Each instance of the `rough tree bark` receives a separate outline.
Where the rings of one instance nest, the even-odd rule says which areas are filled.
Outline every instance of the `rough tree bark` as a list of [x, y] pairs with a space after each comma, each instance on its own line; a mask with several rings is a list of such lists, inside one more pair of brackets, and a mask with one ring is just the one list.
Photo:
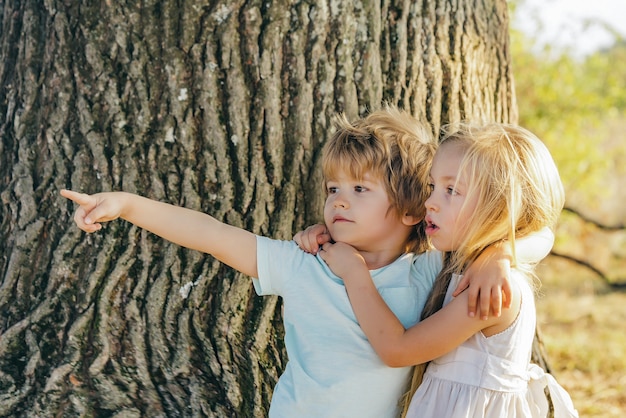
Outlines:
[[0, 200], [0, 416], [265, 416], [275, 380], [285, 364], [279, 300], [255, 297], [250, 281], [206, 256], [171, 245], [122, 221], [111, 223], [100, 233], [87, 236], [72, 225], [73, 205], [58, 196], [61, 187], [91, 192], [121, 189], [207, 212], [236, 225], [277, 238], [290, 238], [293, 232], [318, 219], [322, 202], [318, 161], [320, 147], [329, 134], [330, 116], [342, 110], [352, 119], [385, 100], [406, 107], [436, 130], [444, 123], [465, 118], [515, 122], [516, 112], [509, 52], [506, 0], [357, 1], [242, 1], [0, 0]]

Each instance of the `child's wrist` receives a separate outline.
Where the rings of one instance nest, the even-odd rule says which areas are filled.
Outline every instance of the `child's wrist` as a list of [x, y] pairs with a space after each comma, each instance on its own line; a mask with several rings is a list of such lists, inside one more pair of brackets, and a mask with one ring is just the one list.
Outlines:
[[510, 241], [504, 239], [495, 242], [489, 246], [495, 254], [499, 255], [502, 258], [508, 259], [509, 261], [513, 261], [513, 250]]

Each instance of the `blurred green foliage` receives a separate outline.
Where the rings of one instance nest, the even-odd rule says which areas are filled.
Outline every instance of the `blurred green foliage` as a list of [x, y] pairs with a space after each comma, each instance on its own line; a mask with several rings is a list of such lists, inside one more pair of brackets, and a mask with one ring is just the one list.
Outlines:
[[[626, 175], [626, 144], [624, 134], [626, 127], [626, 42], [617, 36], [611, 47], [583, 57], [576, 56], [572, 50], [548, 45], [538, 48], [537, 34], [532, 37], [511, 27], [512, 58], [519, 115], [519, 124], [531, 130], [546, 142], [558, 165], [568, 196], [579, 195], [577, 202], [584, 201], [586, 206], [593, 209], [611, 194], [611, 187], [607, 187], [606, 179]], [[515, 2], [510, 2], [512, 17], [515, 13]]]

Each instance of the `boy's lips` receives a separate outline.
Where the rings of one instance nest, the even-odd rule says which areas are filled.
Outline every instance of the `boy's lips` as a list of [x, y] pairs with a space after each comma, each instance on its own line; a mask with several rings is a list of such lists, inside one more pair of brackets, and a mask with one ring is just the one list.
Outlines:
[[343, 217], [344, 216], [335, 215], [333, 218], [333, 223], [340, 222], [352, 222], [348, 219]]

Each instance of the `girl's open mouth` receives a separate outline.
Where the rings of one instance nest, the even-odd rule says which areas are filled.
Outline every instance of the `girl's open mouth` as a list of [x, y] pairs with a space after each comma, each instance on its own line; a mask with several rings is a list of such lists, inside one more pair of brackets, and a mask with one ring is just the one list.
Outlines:
[[431, 221], [427, 220], [426, 225], [425, 231], [427, 235], [431, 235], [435, 233], [439, 230], [439, 227]]

